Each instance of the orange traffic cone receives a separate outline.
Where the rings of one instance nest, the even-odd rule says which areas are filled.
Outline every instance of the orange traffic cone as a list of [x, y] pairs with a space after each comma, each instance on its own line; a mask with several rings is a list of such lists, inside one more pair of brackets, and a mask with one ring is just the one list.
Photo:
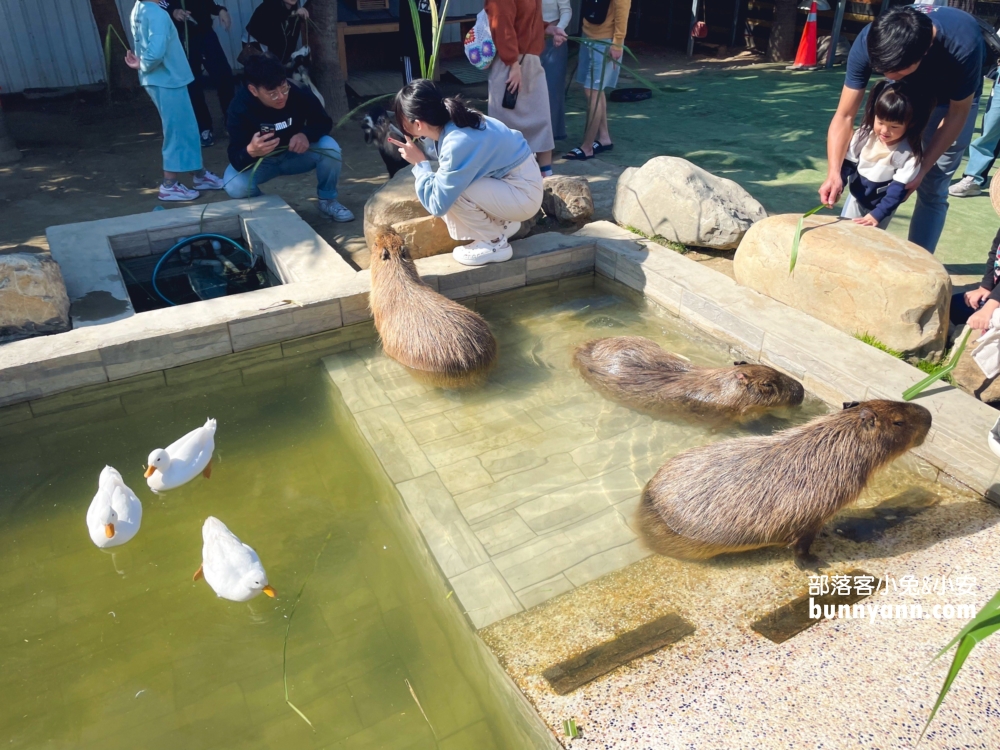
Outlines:
[[810, 9], [794, 62], [790, 69], [811, 69], [817, 67], [817, 2], [813, 0]]

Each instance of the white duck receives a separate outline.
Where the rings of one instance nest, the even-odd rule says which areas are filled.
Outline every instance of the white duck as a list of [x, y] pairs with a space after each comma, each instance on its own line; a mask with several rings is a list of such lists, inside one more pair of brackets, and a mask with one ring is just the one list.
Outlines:
[[208, 419], [204, 425], [188, 433], [164, 449], [157, 449], [151, 452], [148, 459], [148, 467], [145, 474], [149, 488], [155, 492], [159, 492], [176, 488], [192, 480], [200, 473], [209, 479], [211, 475], [211, 462], [214, 449], [214, 438], [217, 424], [215, 419]]
[[86, 514], [86, 521], [91, 538], [95, 545], [101, 548], [108, 548], [124, 544], [133, 538], [140, 528], [142, 513], [141, 503], [135, 494], [124, 482], [119, 472], [107, 465], [102, 471], [99, 478], [99, 487]]
[[248, 601], [262, 592], [273, 598], [277, 593], [268, 583], [268, 579], [258, 555], [252, 548], [242, 542], [219, 519], [209, 516], [203, 526], [203, 562], [193, 577], [193, 581], [203, 576], [218, 597], [238, 602]]

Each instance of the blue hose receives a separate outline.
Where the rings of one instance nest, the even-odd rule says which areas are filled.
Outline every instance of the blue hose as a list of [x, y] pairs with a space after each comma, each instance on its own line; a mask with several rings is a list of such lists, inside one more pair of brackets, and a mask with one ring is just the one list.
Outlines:
[[176, 304], [165, 296], [159, 289], [156, 283], [156, 277], [162, 265], [171, 254], [180, 249], [196, 241], [204, 239], [213, 239], [225, 242], [245, 253], [253, 264], [253, 255], [241, 245], [234, 240], [223, 235], [211, 233], [204, 233], [190, 236], [182, 239], [163, 254], [155, 266], [151, 277], [151, 281], [153, 289], [160, 298], [169, 305], [176, 306]]

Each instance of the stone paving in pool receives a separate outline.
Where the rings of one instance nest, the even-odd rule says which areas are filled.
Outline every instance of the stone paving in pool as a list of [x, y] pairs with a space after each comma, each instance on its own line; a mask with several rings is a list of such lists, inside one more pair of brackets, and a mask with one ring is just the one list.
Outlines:
[[[580, 378], [570, 362], [575, 345], [592, 338], [629, 334], [645, 335], [701, 364], [726, 364], [733, 358], [725, 347], [644, 302], [627, 300], [622, 287], [588, 277], [480, 299], [478, 307], [500, 340], [500, 364], [482, 389], [450, 392], [420, 384], [398, 364], [384, 356], [377, 345], [327, 357], [324, 362], [345, 403], [417, 521], [432, 552], [477, 628], [523, 610], [648, 556], [632, 528], [632, 515], [644, 484], [666, 459], [687, 447], [748, 431], [729, 426], [713, 431], [704, 425], [656, 420], [602, 399]], [[826, 408], [816, 401], [756, 427], [802, 421]]]

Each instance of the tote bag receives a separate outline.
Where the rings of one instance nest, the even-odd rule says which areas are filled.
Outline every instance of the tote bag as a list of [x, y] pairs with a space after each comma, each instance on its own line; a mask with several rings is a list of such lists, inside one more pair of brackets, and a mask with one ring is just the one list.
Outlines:
[[483, 10], [478, 13], [474, 27], [467, 32], [464, 42], [464, 50], [467, 58], [474, 67], [480, 70], [484, 70], [490, 67], [496, 53], [489, 26], [488, 14]]

